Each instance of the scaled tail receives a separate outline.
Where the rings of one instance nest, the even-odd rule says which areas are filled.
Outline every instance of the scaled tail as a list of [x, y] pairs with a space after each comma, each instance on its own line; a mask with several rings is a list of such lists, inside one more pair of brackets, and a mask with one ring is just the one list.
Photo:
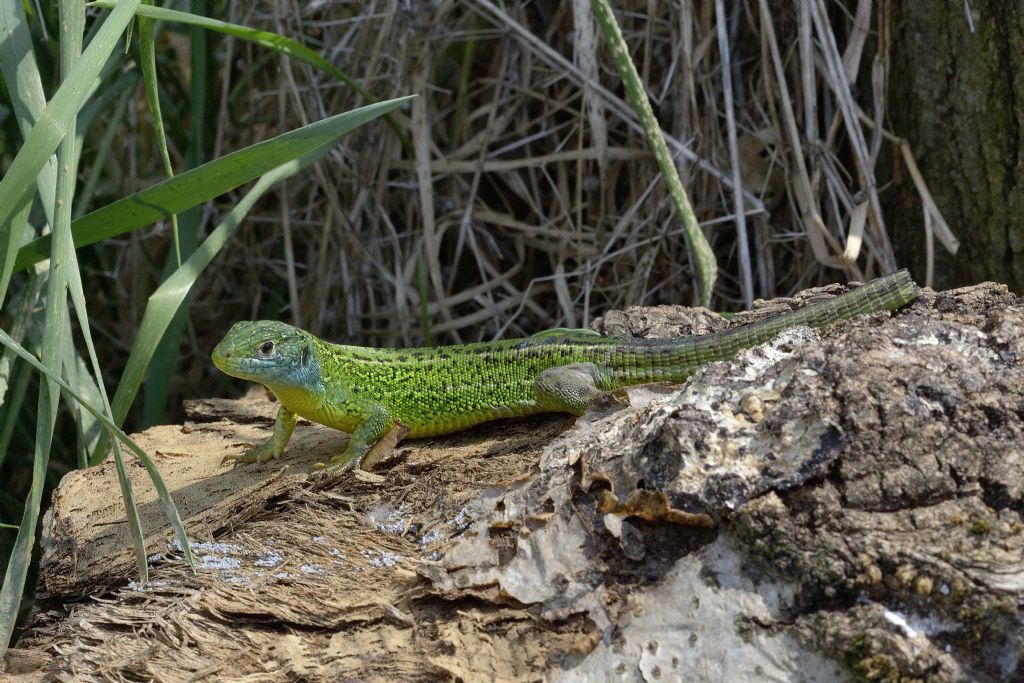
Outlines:
[[905, 268], [895, 273], [875, 279], [844, 294], [762, 321], [725, 331], [717, 335], [727, 357], [731, 357], [740, 349], [756, 345], [772, 339], [785, 329], [799, 325], [805, 325], [819, 329], [862, 315], [888, 310], [894, 310], [916, 299], [921, 291]]
[[762, 321], [716, 333], [669, 342], [653, 353], [658, 359], [649, 359], [646, 370], [636, 366], [625, 368], [615, 379], [617, 383], [635, 383], [645, 381], [682, 381], [700, 366], [710, 362], [731, 359], [741, 350], [770, 340], [786, 329], [799, 325], [805, 325], [820, 329], [862, 315], [887, 310], [894, 310], [916, 299], [920, 291], [906, 269], [902, 269], [893, 274], [878, 278], [841, 295]]

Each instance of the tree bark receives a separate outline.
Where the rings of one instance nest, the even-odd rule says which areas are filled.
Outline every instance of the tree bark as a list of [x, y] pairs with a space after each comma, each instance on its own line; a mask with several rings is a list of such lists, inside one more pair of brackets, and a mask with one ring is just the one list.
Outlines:
[[[888, 6], [892, 33], [892, 61], [890, 86], [892, 129], [909, 140], [939, 208], [962, 243], [960, 253], [952, 257], [936, 243], [936, 289], [985, 280], [1004, 282], [1017, 292], [1024, 291], [1024, 86], [1024, 3], [995, 0], [972, 0], [968, 2], [895, 2]], [[916, 273], [924, 274], [926, 256], [920, 202], [908, 177], [898, 171], [893, 176], [903, 191], [889, 194], [888, 213], [899, 260], [910, 264]]]

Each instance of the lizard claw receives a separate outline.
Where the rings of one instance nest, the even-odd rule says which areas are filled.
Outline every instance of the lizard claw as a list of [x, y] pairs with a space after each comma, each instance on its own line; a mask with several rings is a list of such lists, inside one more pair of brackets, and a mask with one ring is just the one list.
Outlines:
[[244, 462], [244, 453], [242, 454], [228, 454], [224, 456], [221, 460], [219, 464], [222, 466], [230, 464], [233, 465], [237, 465]]
[[225, 455], [221, 460], [220, 465], [227, 465], [229, 464], [235, 466], [257, 462], [256, 456], [252, 453], [252, 449], [238, 453]]
[[257, 446], [248, 449], [240, 453], [225, 455], [221, 462], [221, 466], [230, 462], [235, 464], [248, 463], [263, 463], [275, 459], [281, 453], [273, 448], [270, 442], [266, 442]]
[[315, 463], [312, 468], [314, 472], [321, 472], [328, 476], [336, 476], [354, 469], [358, 465], [358, 461], [353, 458], [348, 458], [343, 454], [334, 456], [328, 463]]

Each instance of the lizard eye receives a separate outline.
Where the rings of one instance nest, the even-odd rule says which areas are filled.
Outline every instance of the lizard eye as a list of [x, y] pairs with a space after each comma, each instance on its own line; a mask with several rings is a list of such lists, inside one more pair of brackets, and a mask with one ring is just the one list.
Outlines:
[[268, 340], [263, 343], [260, 347], [260, 351], [262, 355], [267, 356], [273, 351], [274, 346], [273, 342]]

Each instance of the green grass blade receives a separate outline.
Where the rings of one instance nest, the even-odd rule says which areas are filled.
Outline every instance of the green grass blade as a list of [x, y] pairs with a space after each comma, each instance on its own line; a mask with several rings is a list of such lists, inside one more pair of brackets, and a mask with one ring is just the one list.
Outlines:
[[[142, 428], [165, 421], [173, 378], [177, 370], [184, 335], [188, 320], [188, 304], [186, 300], [165, 330], [146, 377], [140, 412], [140, 421]], [[190, 84], [188, 146], [182, 169], [188, 170], [201, 164], [205, 158], [204, 144], [207, 137], [207, 98], [209, 87], [208, 32], [197, 26], [189, 26], [190, 72], [192, 76]], [[165, 260], [161, 281], [165, 280], [180, 267], [183, 258], [188, 258], [197, 246], [201, 214], [199, 206], [185, 210], [177, 220], [176, 253]], [[192, 15], [201, 16], [208, 12], [207, 0], [191, 0]], [[140, 16], [138, 20], [151, 23], [155, 20]], [[168, 160], [168, 175], [173, 175]]]
[[[37, 404], [31, 485], [23, 508], [22, 519], [0, 591], [0, 654], [5, 653], [11, 638], [24, 592], [32, 555], [56, 421], [60, 391], [55, 381], [44, 379], [40, 384]], [[48, 278], [42, 345], [42, 362], [48, 366], [60, 368], [63, 362], [63, 353], [69, 330], [65, 325], [67, 310], [66, 269], [64, 255], [70, 248], [70, 201], [66, 207], [56, 202], [56, 216], [51, 216], [55, 233], [51, 253], [51, 271]], [[74, 176], [66, 167], [56, 177], [56, 188], [48, 188], [53, 210], [53, 196], [61, 198], [73, 194]], [[74, 116], [60, 142], [58, 162], [70, 160], [74, 155]], [[69, 49], [74, 50], [75, 41], [64, 36], [61, 53], [62, 66], [67, 67]], [[34, 173], [39, 175], [48, 160], [42, 157]], [[67, 1], [62, 0], [61, 11], [62, 20]], [[31, 131], [26, 138], [26, 145], [32, 135]], [[24, 156], [20, 152], [14, 161]]]
[[[296, 59], [315, 67], [345, 83], [363, 97], [373, 101], [373, 97], [354, 80], [322, 57], [318, 53], [295, 40], [275, 33], [251, 28], [195, 14], [149, 5], [140, 5], [136, 10], [137, 17], [153, 20], [160, 20], [196, 26], [242, 39]], [[108, 0], [99, 0], [88, 5], [108, 9], [112, 9], [121, 3]]]
[[[44, 108], [45, 96], [23, 5], [19, 0], [0, 0], [0, 35], [5, 36], [0, 42], [0, 71], [9, 93], [16, 93], [9, 100], [22, 135], [26, 136]], [[36, 303], [45, 285], [45, 275], [36, 274], [26, 286], [11, 331], [18, 340], [22, 339], [29, 323], [35, 315]], [[27, 225], [31, 202], [27, 201], [21, 206], [5, 229], [0, 229], [0, 262], [17, 248]], [[56, 176], [56, 159], [50, 156], [36, 178], [48, 222], [52, 221]], [[0, 405], [4, 402], [13, 358], [10, 352], [5, 351], [0, 361]], [[7, 425], [13, 430], [16, 415], [11, 415]], [[4, 290], [8, 281], [3, 278]]]
[[36, 526], [39, 521], [39, 512], [43, 497], [43, 488], [46, 481], [46, 468], [49, 461], [49, 448], [53, 433], [53, 425], [56, 420], [56, 391], [51, 392], [46, 382], [41, 382], [39, 389], [39, 406], [36, 413], [36, 437], [33, 450], [32, 481], [22, 514], [22, 522], [18, 526], [17, 533], [0, 590], [0, 655], [6, 652], [17, 616], [17, 611], [25, 591], [25, 585], [32, 559], [32, 551], [36, 538]]
[[[109, 419], [112, 414], [111, 407], [102, 382], [102, 372], [91, 333], [80, 272], [77, 265], [77, 255], [69, 244], [67, 248], [68, 261], [74, 266], [69, 268], [68, 287], [82, 333], [85, 340], [96, 384], [87, 383], [84, 379], [79, 383], [96, 391], [103, 407], [105, 416]], [[130, 531], [132, 538], [141, 582], [148, 581], [147, 555], [144, 543], [144, 535], [133, 491], [125, 467], [119, 444], [114, 449], [115, 464]], [[82, 416], [79, 421], [87, 439], [91, 436], [88, 432], [89, 424]], [[78, 391], [74, 392], [87, 403], [93, 403]], [[76, 353], [72, 361], [80, 364], [81, 358]], [[81, 401], [75, 400], [75, 408], [84, 407]], [[84, 368], [77, 372], [84, 377], [88, 375]], [[87, 409], [86, 411], [93, 419], [93, 423], [99, 422]], [[84, 466], [88, 466], [88, 457], [86, 453]], [[100, 444], [101, 438], [96, 438], [95, 445]], [[89, 448], [91, 444], [87, 442], [84, 447]]]
[[186, 561], [194, 573], [195, 564], [180, 517], [167, 488], [152, 460], [140, 446], [111, 421], [111, 419], [79, 395], [61, 378], [10, 337], [7, 333], [0, 329], [0, 344], [12, 349], [17, 355], [54, 382], [95, 417], [111, 435], [122, 443], [138, 457], [149, 474], [167, 517], [183, 550]]
[[33, 456], [32, 481], [29, 492], [24, 504], [22, 519], [8, 563], [0, 593], [0, 654], [5, 653], [13, 631], [32, 558], [32, 552], [41, 504], [49, 453], [49, 447], [56, 415], [56, 395], [48, 390], [47, 383], [43, 382], [40, 387], [36, 437]]
[[70, 71], [53, 98], [39, 116], [0, 183], [0, 273], [0, 303], [5, 298], [23, 228], [24, 221], [15, 221], [27, 210], [32, 198], [32, 189], [40, 172], [60, 143], [82, 106], [94, 81], [135, 12], [140, 0], [123, 0], [109, 15], [85, 52]]
[[[62, 258], [69, 266], [66, 270], [66, 286], [74, 304], [80, 328], [86, 343], [96, 381], [95, 389], [107, 416], [111, 415], [111, 408], [103, 384], [102, 373], [93, 342], [85, 301], [81, 275], [71, 237], [74, 191], [77, 178], [78, 147], [81, 140], [75, 135], [76, 119], [61, 146], [58, 186], [57, 227], [62, 238], [54, 241], [55, 247], [59, 243]], [[118, 444], [114, 450], [117, 475], [134, 548], [141, 581], [148, 582], [148, 564], [139, 512]], [[61, 42], [61, 70], [66, 74], [79, 57], [85, 21], [85, 8], [81, 0], [61, 0], [60, 11], [63, 36]], [[64, 370], [70, 375], [89, 374], [76, 372], [80, 357], [75, 353], [67, 359]], [[70, 318], [67, 318], [67, 329], [70, 334]], [[83, 453], [82, 460], [87, 463], [88, 455]], [[73, 402], [78, 409], [82, 406]]]
[[[5, 652], [11, 637], [24, 591], [32, 554], [56, 420], [60, 391], [55, 381], [45, 379], [40, 383], [33, 450], [32, 482], [23, 510], [22, 520], [0, 592], [0, 653]], [[69, 327], [64, 326], [67, 314], [66, 255], [71, 248], [70, 229], [70, 203], [75, 181], [74, 173], [65, 165], [56, 177], [56, 197], [60, 199], [55, 205], [54, 228], [55, 238], [52, 245], [42, 343], [42, 363], [59, 369], [63, 362], [63, 352]], [[75, 122], [73, 117], [59, 146], [58, 164], [70, 162], [75, 150], [74, 128]], [[81, 49], [74, 37], [63, 35], [61, 43], [61, 65], [66, 69], [73, 55]], [[77, 40], [81, 39], [81, 27], [76, 24], [73, 16], [69, 19], [64, 15], [69, 0], [62, 0], [60, 8], [61, 21], [70, 20], [69, 33], [77, 32]], [[65, 206], [64, 198], [70, 199]]]
[[[121, 445], [119, 442], [114, 449], [115, 465], [121, 494], [125, 505], [127, 518], [132, 537], [136, 558], [136, 563], [139, 570], [139, 579], [142, 584], [148, 582], [148, 562], [144, 539], [144, 533], [134, 495], [121, 451]], [[182, 536], [185, 540], [182, 546], [190, 554], [191, 552], [187, 542], [187, 535], [183, 532]]]
[[[65, 319], [65, 337], [62, 350], [64, 379], [76, 392], [87, 400], [97, 405], [102, 403], [99, 388], [93, 380], [88, 368], [74, 346], [74, 339], [71, 333], [71, 319], [68, 315]], [[76, 451], [78, 468], [88, 467], [88, 454], [93, 451], [101, 431], [101, 426], [85, 410], [69, 397], [64, 398], [76, 425], [78, 440]]]
[[[166, 177], [174, 176], [168, 149], [159, 96], [156, 69], [154, 29], [154, 20], [139, 14], [138, 19], [140, 58], [140, 65], [158, 149]], [[176, 215], [171, 215], [174, 252], [177, 267], [180, 267], [182, 260]]]
[[662, 131], [653, 113], [650, 103], [608, 0], [591, 0], [594, 15], [611, 50], [615, 64], [625, 87], [627, 94], [636, 113], [683, 225], [698, 276], [700, 302], [702, 306], [709, 306], [717, 269], [715, 257], [694, 213], [693, 209], [668, 150]]
[[[92, 389], [97, 393], [103, 407], [105, 416], [109, 419], [112, 414], [111, 406], [102, 382], [102, 372], [91, 333], [80, 272], [77, 262], [77, 256], [68, 239], [65, 256], [69, 264], [67, 285], [76, 313], [79, 326], [85, 341], [95, 380], [95, 386], [82, 378], [81, 384]], [[148, 581], [147, 555], [144, 543], [144, 535], [138, 510], [131, 484], [127, 474], [119, 444], [114, 449], [115, 464], [129, 527], [132, 537], [141, 582]], [[78, 420], [85, 432], [89, 425], [83, 417]], [[93, 403], [77, 390], [74, 393], [87, 403]], [[81, 363], [81, 358], [76, 353], [71, 362]], [[77, 373], [87, 378], [88, 373], [83, 369]], [[76, 407], [84, 407], [81, 401], [75, 400]], [[187, 539], [182, 545], [187, 547]], [[96, 444], [101, 441], [97, 437]]]
[[[76, 159], [77, 114], [68, 124], [67, 133], [60, 143], [58, 150], [58, 171], [56, 179], [56, 202], [52, 224], [54, 236], [47, 293], [47, 305], [44, 322], [43, 362], [51, 367], [60, 368], [70, 374], [77, 374], [77, 355], [73, 351], [73, 341], [67, 305], [67, 279], [71, 270], [77, 275], [78, 269], [71, 239], [71, 214], [77, 175]], [[68, 74], [81, 55], [85, 18], [84, 6], [74, 0], [59, 0], [59, 23], [61, 27], [60, 52], [61, 74]], [[53, 340], [52, 355], [47, 355], [48, 341]], [[58, 394], [57, 386], [51, 382], [48, 390]], [[53, 405], [55, 410], [57, 403], [55, 399]]]
[[[296, 59], [322, 71], [342, 82], [371, 104], [379, 101], [345, 73], [323, 58], [318, 53], [295, 40], [272, 32], [259, 30], [195, 14], [142, 4], [135, 12], [141, 17], [187, 24], [233, 36]], [[403, 130], [388, 114], [383, 117], [400, 139], [403, 147], [410, 154], [414, 153], [411, 142]], [[110, 9], [119, 4], [110, 0], [99, 0], [88, 4], [95, 6]]]
[[[369, 105], [319, 121], [229, 154], [178, 175], [88, 214], [77, 220], [72, 225], [77, 248], [154, 223], [168, 216], [222, 194], [316, 148], [393, 109], [408, 100], [409, 96]], [[48, 235], [27, 244], [18, 254], [14, 269], [26, 268], [46, 258], [50, 240]]]
[[[77, 256], [68, 239], [66, 258], [71, 267], [67, 269], [69, 274], [67, 284], [76, 313], [80, 328], [86, 344], [96, 384], [91, 386], [83, 379], [81, 383], [95, 390], [99, 397], [104, 411], [104, 415], [109, 421], [112, 414], [111, 406], [102, 382], [102, 372], [91, 333], [80, 272], [77, 262]], [[139, 571], [140, 581], [144, 582], [148, 581], [147, 555], [144, 543], [144, 535], [133, 491], [125, 467], [119, 444], [116, 444], [114, 451], [116, 469]], [[84, 407], [82, 402], [93, 403], [76, 390], [74, 395], [81, 396], [81, 400], [75, 400], [76, 407]], [[88, 429], [86, 420], [79, 418], [84, 430]], [[76, 353], [72, 362], [81, 363], [81, 358]], [[78, 373], [83, 376], [88, 374], [84, 369]], [[187, 540], [181, 544], [187, 547]], [[97, 437], [96, 444], [101, 441]]]
[[[8, 98], [22, 135], [26, 137], [42, 113], [46, 99], [23, 6], [19, 0], [0, 0], [0, 30], [5, 39], [0, 40], [0, 68], [9, 93], [16, 93]], [[56, 160], [51, 155], [35, 178], [47, 219], [52, 225], [54, 195], [56, 184]]]

